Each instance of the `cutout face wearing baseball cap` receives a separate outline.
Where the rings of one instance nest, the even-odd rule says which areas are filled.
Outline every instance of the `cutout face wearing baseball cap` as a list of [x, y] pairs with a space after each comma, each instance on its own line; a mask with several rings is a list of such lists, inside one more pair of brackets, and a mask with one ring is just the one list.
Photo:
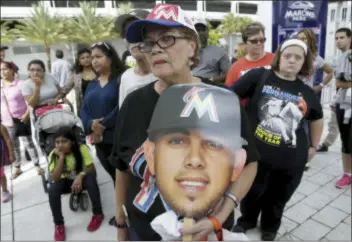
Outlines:
[[180, 6], [165, 4], [157, 4], [145, 20], [135, 21], [127, 28], [126, 39], [129, 43], [135, 43], [142, 42], [139, 46], [141, 52], [145, 54], [151, 66], [154, 75], [163, 80], [169, 80], [171, 85], [173, 80], [177, 79], [177, 76], [190, 76], [189, 71], [199, 63], [199, 39], [191, 18], [182, 10]]
[[[206, 216], [208, 212], [219, 200], [227, 189], [231, 182], [234, 182], [242, 170], [246, 157], [246, 153], [242, 148], [243, 140], [240, 135], [241, 131], [241, 121], [239, 101], [235, 94], [227, 90], [199, 83], [200, 84], [185, 84], [171, 86], [161, 95], [156, 106], [148, 131], [149, 140], [144, 143], [144, 151], [150, 171], [155, 177], [161, 194], [166, 201], [178, 215], [193, 218], [200, 218]], [[223, 105], [230, 102], [235, 105]]]

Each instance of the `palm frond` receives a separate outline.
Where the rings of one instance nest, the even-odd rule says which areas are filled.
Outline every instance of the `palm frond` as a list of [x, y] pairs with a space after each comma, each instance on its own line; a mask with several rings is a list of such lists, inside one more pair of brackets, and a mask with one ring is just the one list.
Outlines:
[[1, 23], [1, 30], [0, 28], [1, 34], [1, 44], [8, 44], [12, 42], [15, 38], [14, 32], [10, 30], [8, 24], [10, 23], [6, 22], [2, 22], [4, 23]]
[[134, 6], [132, 2], [123, 2], [118, 4], [117, 14], [118, 16], [124, 14], [130, 13], [133, 10]]
[[232, 13], [228, 13], [224, 18], [221, 24], [218, 28], [218, 30], [222, 33], [226, 35], [228, 34], [232, 34], [237, 33], [242, 31], [244, 27], [253, 21], [252, 19], [248, 17], [236, 16]]
[[100, 16], [96, 14], [97, 2], [80, 2], [81, 14], [74, 19], [70, 19], [68, 24], [69, 38], [71, 40], [90, 45], [96, 42], [105, 40], [109, 38], [118, 37], [118, 35], [113, 31], [114, 27], [114, 18], [109, 16]]
[[49, 46], [58, 42], [62, 40], [67, 40], [67, 36], [65, 32], [65, 19], [54, 15], [54, 16], [50, 15], [49, 10], [45, 7], [43, 2], [40, 2], [36, 5], [32, 5], [32, 11], [30, 16], [20, 21], [20, 24], [17, 25], [15, 32], [23, 39], [44, 44], [45, 46]]

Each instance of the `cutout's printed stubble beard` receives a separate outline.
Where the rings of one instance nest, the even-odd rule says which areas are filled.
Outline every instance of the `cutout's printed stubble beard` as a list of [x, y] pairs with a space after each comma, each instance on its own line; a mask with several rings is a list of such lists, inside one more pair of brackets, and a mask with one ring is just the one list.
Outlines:
[[[163, 187], [158, 180], [157, 175], [156, 178], [156, 182], [159, 189], [161, 195], [177, 215], [183, 217], [192, 218], [196, 220], [198, 220], [208, 216], [213, 210], [219, 201], [221, 200], [223, 192], [222, 191], [211, 197], [214, 198], [218, 198], [212, 201], [204, 201], [201, 208], [195, 208], [190, 211], [186, 211], [186, 206], [179, 206], [180, 201], [179, 203], [177, 200], [178, 198], [171, 196], [172, 192], [163, 191]], [[190, 201], [191, 203], [191, 198]]]

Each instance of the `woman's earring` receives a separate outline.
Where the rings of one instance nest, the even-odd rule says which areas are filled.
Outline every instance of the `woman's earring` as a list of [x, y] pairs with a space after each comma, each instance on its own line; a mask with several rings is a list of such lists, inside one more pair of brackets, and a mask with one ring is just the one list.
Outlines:
[[190, 67], [191, 66], [194, 64], [194, 63], [192, 59], [189, 59], [188, 63]]

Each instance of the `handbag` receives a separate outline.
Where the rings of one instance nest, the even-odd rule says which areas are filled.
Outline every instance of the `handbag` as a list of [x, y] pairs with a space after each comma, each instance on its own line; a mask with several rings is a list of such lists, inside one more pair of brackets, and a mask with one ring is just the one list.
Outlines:
[[23, 121], [19, 119], [15, 118], [13, 118], [13, 120], [15, 131], [15, 136], [18, 137], [25, 136], [29, 136], [31, 135], [31, 131], [30, 122], [29, 120]]
[[29, 136], [31, 135], [31, 131], [30, 120], [23, 121], [17, 118], [14, 118], [11, 114], [7, 99], [5, 92], [4, 91], [5, 102], [9, 113], [13, 121], [13, 123], [15, 131], [14, 135], [17, 137], [25, 136]]

